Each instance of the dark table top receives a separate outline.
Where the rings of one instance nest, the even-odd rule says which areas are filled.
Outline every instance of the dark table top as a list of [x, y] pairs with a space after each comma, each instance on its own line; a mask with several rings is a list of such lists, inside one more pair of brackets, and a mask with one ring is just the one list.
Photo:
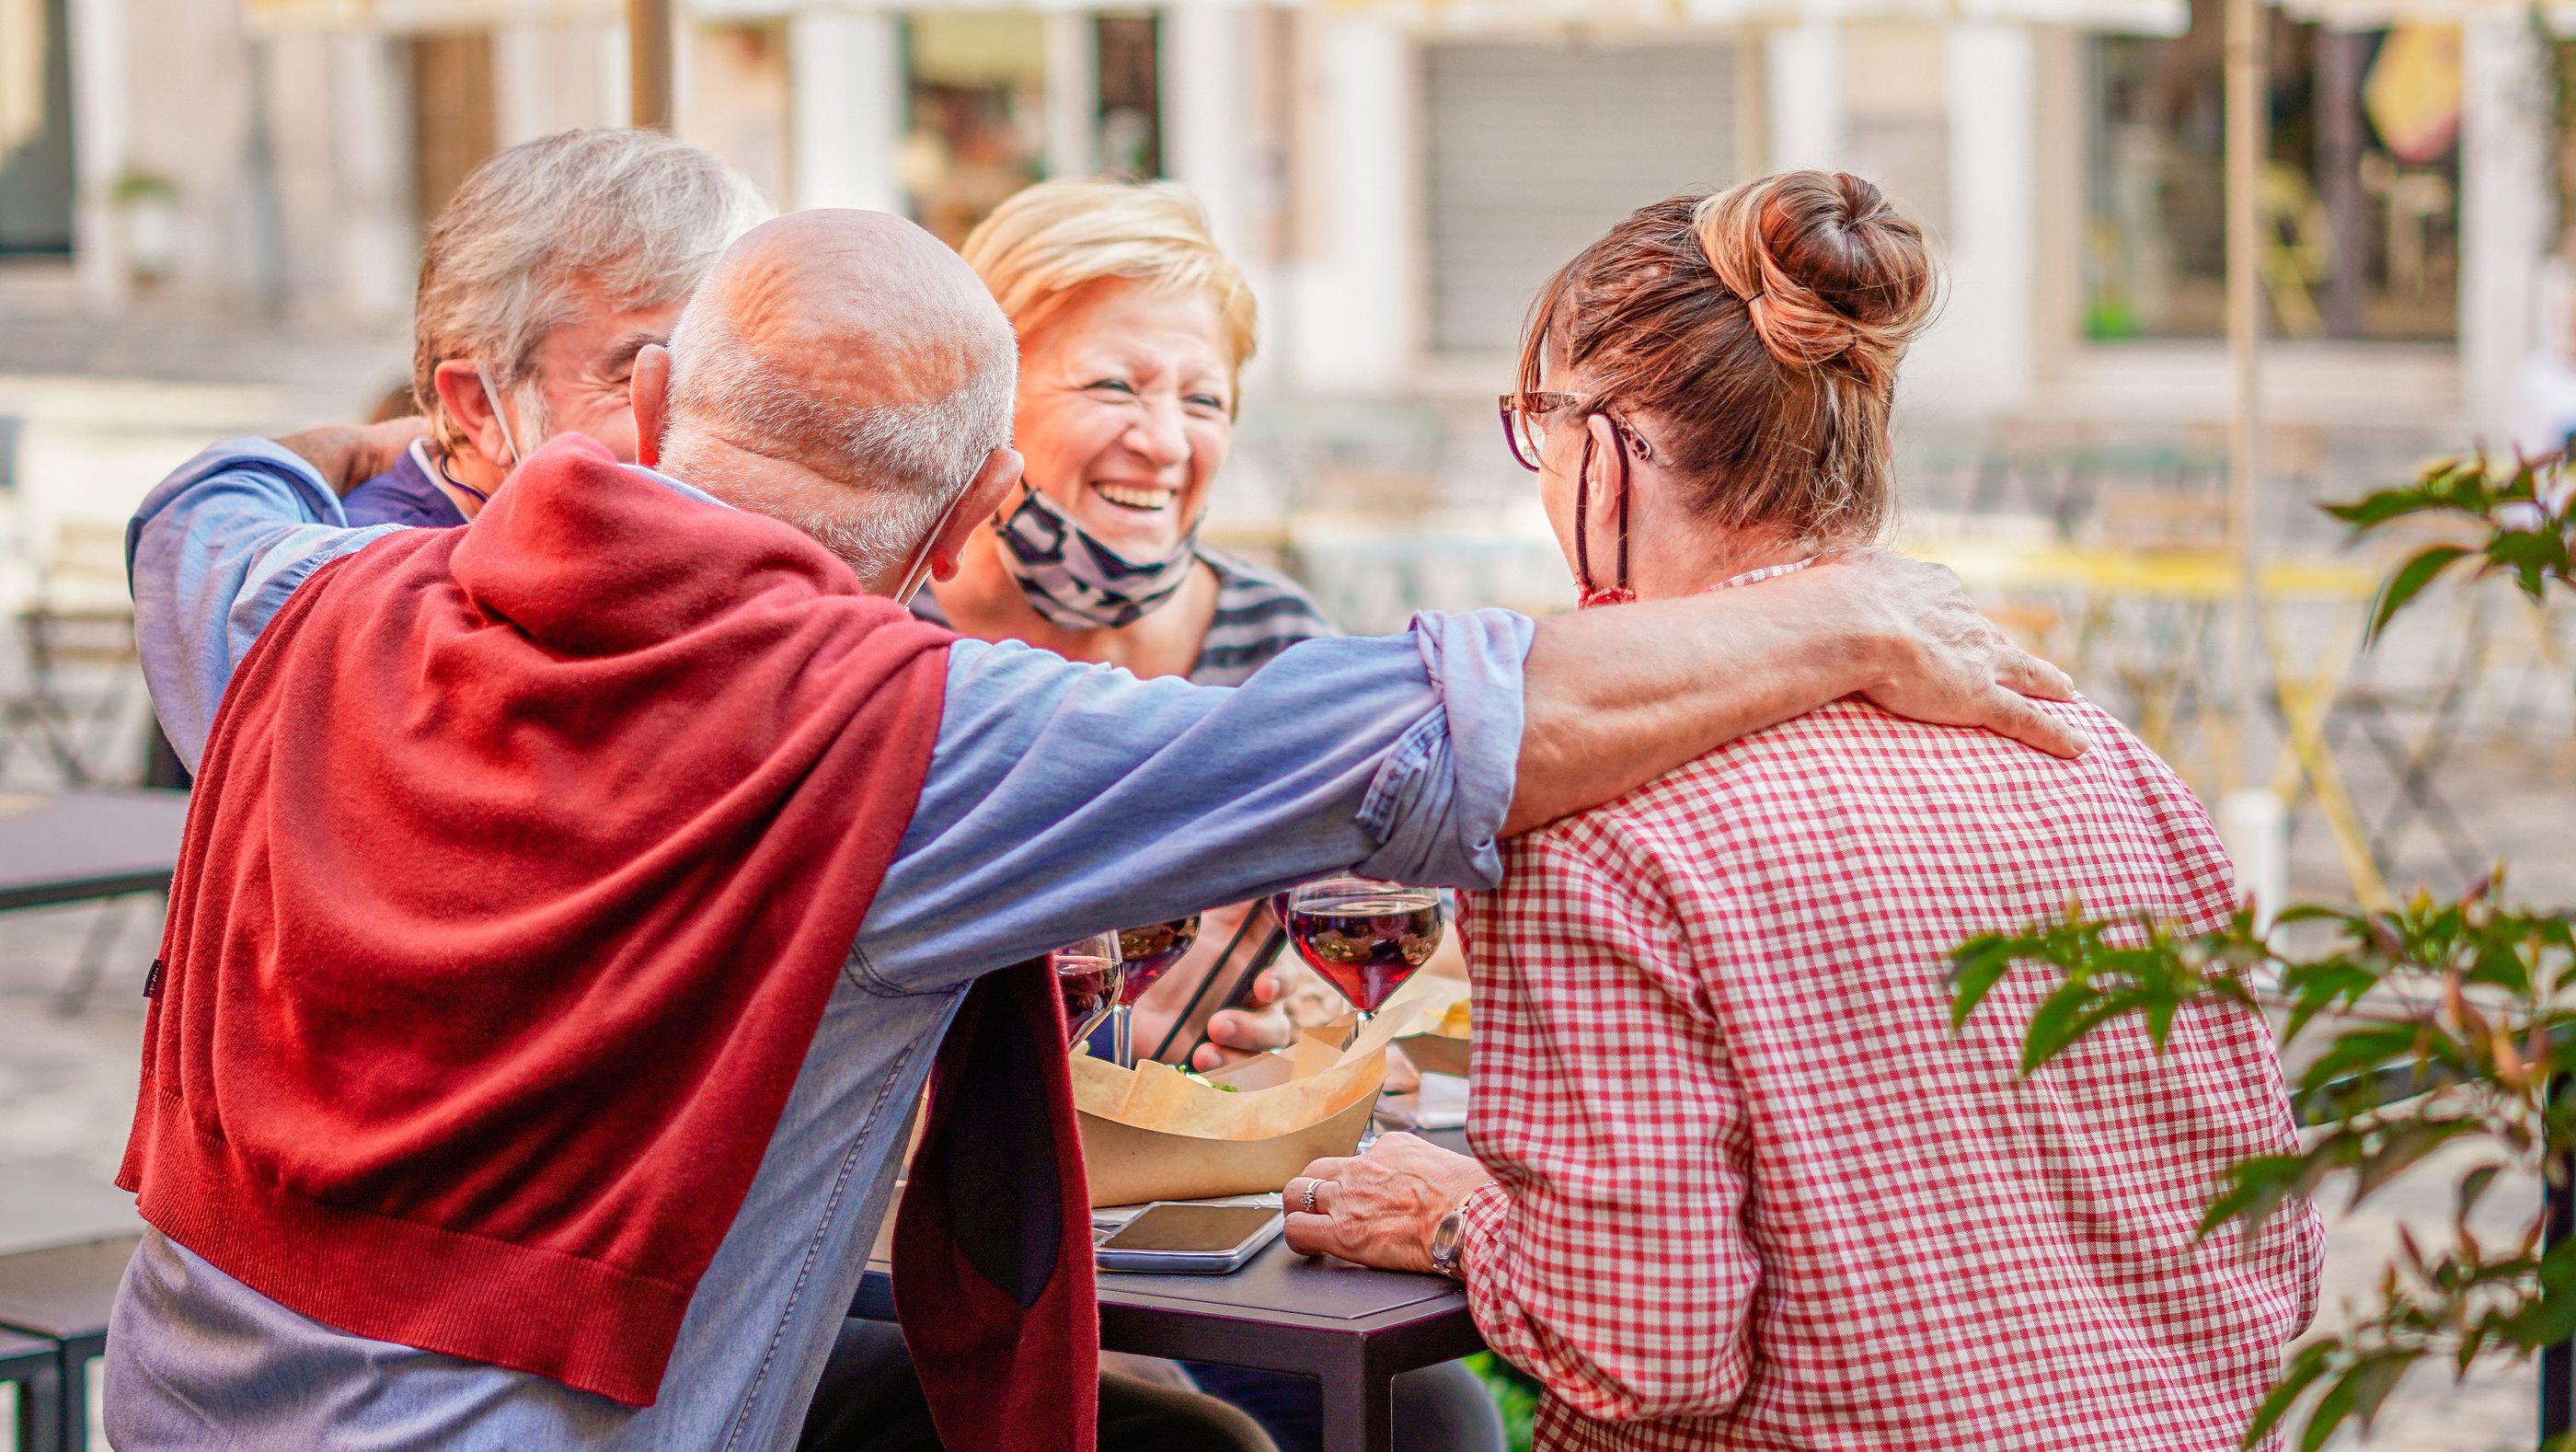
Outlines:
[[130, 1235], [0, 1257], [0, 1326], [61, 1340], [103, 1336], [114, 1294], [140, 1237]]
[[76, 789], [52, 792], [28, 792], [0, 789], [0, 910], [107, 897], [166, 888], [175, 870], [189, 797], [180, 791]]
[[57, 1342], [0, 1328], [0, 1376], [26, 1376], [30, 1370], [53, 1364], [57, 1351]]
[[[1238, 1360], [1236, 1355], [1201, 1355], [1194, 1359], [1278, 1365], [1308, 1361], [1289, 1342], [1375, 1338], [1393, 1332], [1416, 1338], [1427, 1332], [1460, 1345], [1438, 1360], [1479, 1349], [1462, 1287], [1442, 1276], [1367, 1269], [1327, 1258], [1300, 1256], [1282, 1240], [1275, 1241], [1239, 1271], [1226, 1275], [1178, 1275], [1101, 1271], [1097, 1279], [1104, 1349], [1190, 1358], [1191, 1350], [1174, 1350], [1176, 1323], [1196, 1323], [1182, 1335], [1195, 1338], [1219, 1331], [1219, 1340], [1257, 1348], [1261, 1337], [1281, 1338], [1277, 1360]], [[852, 1314], [878, 1320], [894, 1320], [889, 1264], [872, 1258]], [[1449, 1130], [1424, 1136], [1463, 1152], [1463, 1133]]]

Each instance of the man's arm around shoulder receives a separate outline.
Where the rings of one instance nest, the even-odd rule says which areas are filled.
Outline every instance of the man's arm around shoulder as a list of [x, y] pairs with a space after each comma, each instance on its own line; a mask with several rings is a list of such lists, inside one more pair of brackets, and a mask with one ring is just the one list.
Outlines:
[[141, 665], [166, 732], [184, 763], [195, 770], [222, 694], [238, 662], [288, 597], [322, 564], [389, 532], [387, 527], [351, 530], [339, 505], [339, 492], [366, 475], [349, 476], [417, 437], [416, 420], [409, 427], [316, 431], [282, 440], [234, 439], [213, 445], [169, 476], [145, 498], [127, 527], [127, 558]]

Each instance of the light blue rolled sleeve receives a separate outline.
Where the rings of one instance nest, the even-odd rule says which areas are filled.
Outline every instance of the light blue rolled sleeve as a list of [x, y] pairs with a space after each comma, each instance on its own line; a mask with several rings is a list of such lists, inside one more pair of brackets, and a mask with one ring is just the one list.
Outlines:
[[192, 771], [197, 768], [224, 689], [243, 656], [287, 598], [324, 564], [400, 527], [349, 528], [337, 496], [305, 460], [265, 439], [234, 439], [209, 447], [154, 488], [128, 525], [127, 556], [140, 662], [156, 710], [173, 748]]
[[936, 991], [1087, 934], [1162, 920], [1348, 868], [1382, 879], [1481, 889], [1499, 880], [1498, 833], [1511, 801], [1522, 728], [1522, 668], [1533, 626], [1516, 612], [1419, 615], [1405, 636], [1313, 639], [1287, 650], [1239, 687], [1197, 687], [1175, 678], [1140, 680], [1117, 668], [1078, 665], [1014, 642], [960, 641], [953, 649], [943, 723], [918, 808], [858, 937], [852, 965], [890, 992]]

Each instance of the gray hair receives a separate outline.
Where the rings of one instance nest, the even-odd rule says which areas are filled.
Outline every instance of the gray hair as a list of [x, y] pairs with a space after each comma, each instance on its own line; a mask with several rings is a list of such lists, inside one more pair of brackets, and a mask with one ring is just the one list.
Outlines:
[[783, 520], [811, 535], [864, 577], [901, 567], [964, 492], [991, 453], [1010, 444], [1017, 372], [1015, 351], [1006, 344], [984, 357], [966, 383], [942, 398], [858, 408], [833, 403], [815, 394], [810, 379], [776, 366], [744, 343], [722, 305], [702, 290], [684, 311], [672, 334], [668, 413], [675, 426], [664, 442], [664, 467], [683, 479], [691, 478], [693, 460], [678, 425], [683, 422], [724, 441], [802, 465], [853, 490], [852, 508], [801, 510]]
[[462, 430], [445, 412], [432, 378], [440, 363], [456, 359], [478, 360], [517, 404], [516, 444], [531, 452], [551, 431], [534, 373], [534, 357], [547, 336], [577, 315], [576, 281], [588, 276], [623, 310], [665, 306], [688, 295], [728, 243], [774, 213], [747, 177], [704, 148], [646, 129], [584, 129], [556, 134], [499, 152], [471, 173], [432, 224], [426, 239], [416, 305], [413, 390], [442, 447], [461, 446]]

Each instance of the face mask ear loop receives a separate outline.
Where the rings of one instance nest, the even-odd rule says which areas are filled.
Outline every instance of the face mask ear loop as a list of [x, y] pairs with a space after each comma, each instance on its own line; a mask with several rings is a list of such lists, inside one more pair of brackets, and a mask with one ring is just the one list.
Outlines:
[[511, 456], [505, 468], [514, 469], [523, 457], [513, 435], [507, 416], [503, 410], [499, 393], [492, 375], [485, 364], [479, 359], [475, 363], [475, 371], [496, 425]]
[[967, 489], [942, 515], [931, 531], [920, 543], [906, 566], [903, 578], [898, 581], [894, 599], [897, 604], [907, 606], [925, 584], [931, 571], [931, 555], [939, 538], [949, 527], [972, 486], [971, 481]]
[[1594, 454], [1594, 442], [1589, 431], [1587, 421], [1585, 441], [1580, 459], [1574, 524], [1577, 583], [1579, 598], [1589, 600], [1596, 594], [1588, 559], [1588, 502], [1590, 467]]
[[1613, 590], [1633, 600], [1633, 593], [1629, 588], [1629, 538], [1630, 460], [1618, 423], [1611, 420], [1619, 478], [1617, 508], [1618, 531], [1617, 580]]
[[1607, 414], [1586, 415], [1586, 439], [1580, 466], [1576, 507], [1576, 563], [1578, 591], [1578, 608], [1635, 601], [1636, 596], [1628, 584], [1628, 524], [1629, 460], [1615, 420], [1610, 420], [1619, 467], [1617, 511], [1619, 533], [1617, 582], [1607, 588], [1595, 586], [1588, 565], [1588, 499], [1590, 468], [1596, 445], [1589, 428], [1589, 419], [1595, 415], [1607, 419]]

